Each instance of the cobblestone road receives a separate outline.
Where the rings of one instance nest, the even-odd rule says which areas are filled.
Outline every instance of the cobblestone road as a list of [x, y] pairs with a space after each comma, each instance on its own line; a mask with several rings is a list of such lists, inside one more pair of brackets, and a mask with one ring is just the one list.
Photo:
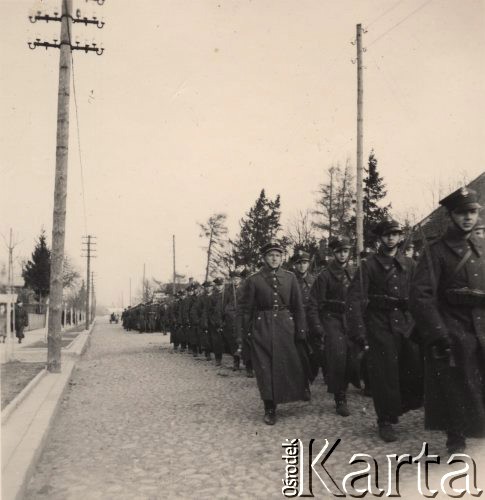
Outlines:
[[[192, 498], [283, 498], [281, 491], [284, 468], [281, 443], [287, 438], [301, 438], [305, 444], [313, 437], [321, 447], [325, 438], [333, 443], [338, 437], [342, 440], [328, 462], [328, 469], [340, 485], [344, 474], [363, 468], [347, 464], [354, 453], [371, 453], [381, 466], [380, 473], [385, 478], [386, 453], [405, 453], [418, 454], [425, 440], [433, 453], [444, 453], [442, 435], [422, 431], [422, 413], [418, 411], [405, 415], [398, 427], [401, 442], [387, 445], [376, 439], [375, 418], [371, 400], [352, 390], [348, 396], [352, 417], [344, 418], [335, 415], [332, 397], [324, 393], [322, 382], [314, 383], [312, 403], [297, 403], [278, 407], [278, 422], [273, 428], [262, 423], [262, 411], [255, 380], [231, 371], [229, 358], [225, 358], [223, 369], [217, 369], [207, 361], [169, 352], [168, 335], [125, 333], [120, 326], [101, 321], [95, 328], [90, 348], [78, 364], [35, 474], [28, 487], [26, 498], [56, 500]], [[314, 482], [314, 494], [322, 498], [323, 486]]]

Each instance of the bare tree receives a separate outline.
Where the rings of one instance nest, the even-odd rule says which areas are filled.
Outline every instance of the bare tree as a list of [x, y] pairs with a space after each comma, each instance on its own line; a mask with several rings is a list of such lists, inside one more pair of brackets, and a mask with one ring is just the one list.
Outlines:
[[208, 221], [204, 224], [198, 223], [201, 231], [199, 236], [208, 240], [207, 251], [207, 258], [205, 280], [207, 281], [210, 275], [215, 269], [214, 256], [220, 253], [223, 248], [224, 248], [228, 232], [226, 225], [227, 216], [223, 213], [216, 213], [209, 217]]
[[338, 163], [330, 167], [327, 172], [328, 176], [327, 182], [320, 185], [318, 190], [316, 203], [317, 207], [312, 213], [317, 216], [317, 220], [313, 223], [314, 227], [322, 231], [326, 237], [331, 238], [344, 232], [347, 223], [351, 216], [354, 194], [350, 161], [348, 158], [344, 168]]
[[311, 218], [311, 210], [302, 211], [300, 210], [290, 218], [286, 226], [286, 230], [284, 234], [293, 250], [304, 250], [312, 253], [318, 248], [314, 225]]

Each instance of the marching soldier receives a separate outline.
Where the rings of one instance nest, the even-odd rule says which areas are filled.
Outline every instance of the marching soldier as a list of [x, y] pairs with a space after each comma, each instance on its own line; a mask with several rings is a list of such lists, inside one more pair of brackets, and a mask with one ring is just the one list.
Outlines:
[[246, 374], [246, 378], [254, 378], [254, 374], [251, 356], [251, 346], [247, 334], [248, 329], [246, 325], [247, 319], [244, 314], [244, 309], [243, 302], [245, 299], [245, 289], [248, 277], [250, 273], [247, 269], [243, 269], [240, 274], [242, 280], [239, 287], [241, 291], [240, 294], [240, 306], [238, 309], [238, 313], [240, 316], [240, 325], [241, 345], [238, 347], [241, 353], [241, 357], [245, 366]]
[[199, 303], [200, 338], [201, 346], [207, 361], [211, 361], [211, 345], [209, 329], [211, 299], [211, 295], [213, 287], [212, 281], [205, 281], [203, 284], [203, 293], [198, 297]]
[[447, 209], [450, 222], [447, 232], [433, 244], [425, 247], [413, 281], [411, 293], [411, 307], [417, 321], [422, 327], [421, 332], [425, 348], [425, 428], [435, 430], [444, 430], [447, 434], [447, 447], [450, 454], [464, 451], [467, 437], [485, 437], [485, 246], [482, 239], [473, 234], [480, 207], [476, 191], [462, 187], [439, 202]]
[[251, 357], [261, 397], [264, 403], [265, 413], [264, 420], [267, 425], [275, 425], [277, 404], [305, 399], [305, 375], [295, 343], [305, 340], [306, 332], [305, 312], [300, 290], [295, 275], [281, 268], [283, 253], [283, 248], [277, 243], [268, 243], [261, 250], [264, 261], [264, 268], [248, 277], [245, 289], [244, 311], [246, 317], [250, 319], [250, 327]]
[[195, 282], [190, 286], [188, 300], [189, 330], [188, 328], [189, 338], [189, 344], [193, 356], [197, 357], [199, 353], [200, 339], [200, 334], [199, 330], [200, 326], [199, 305], [199, 299], [198, 292], [199, 284]]
[[[309, 272], [310, 262], [310, 254], [302, 250], [297, 250], [292, 258], [294, 265], [295, 273], [300, 289], [306, 314], [308, 311], [308, 303], [312, 286], [315, 281], [315, 277]], [[307, 381], [306, 390], [306, 399], [310, 401], [311, 397], [309, 383], [315, 379], [321, 359], [317, 356], [317, 360], [311, 358], [308, 347], [305, 344], [299, 343], [298, 348]]]
[[237, 340], [241, 338], [241, 315], [239, 309], [242, 298], [241, 277], [239, 272], [235, 271], [231, 273], [231, 280], [229, 284], [225, 289], [224, 294], [224, 340], [228, 353], [233, 356], [233, 371], [238, 371], [240, 367], [240, 361], [241, 351]]
[[368, 348], [367, 366], [380, 436], [385, 442], [391, 442], [397, 439], [393, 426], [405, 411], [420, 406], [419, 391], [411, 391], [412, 375], [420, 372], [418, 347], [409, 339], [414, 325], [408, 307], [410, 282], [415, 266], [414, 261], [402, 255], [398, 248], [403, 231], [401, 226], [396, 220], [384, 220], [377, 224], [375, 231], [380, 243], [379, 251], [362, 261], [361, 267], [355, 274], [348, 291], [347, 302], [347, 317], [349, 328], [349, 336], [364, 349]]
[[320, 273], [312, 288], [308, 306], [307, 314], [311, 335], [316, 338], [314, 345], [319, 347], [322, 356], [325, 360], [326, 372], [326, 381], [328, 392], [333, 394], [336, 406], [336, 413], [344, 417], [351, 415], [347, 406], [346, 394], [348, 382], [348, 340], [346, 332], [345, 303], [348, 288], [352, 279], [352, 273], [348, 266], [351, 246], [348, 238], [338, 238], [330, 242], [329, 246], [334, 256], [328, 267]]
[[191, 298], [189, 295], [190, 286], [183, 290], [181, 290], [181, 296], [180, 305], [178, 309], [179, 334], [180, 346], [180, 353], [182, 353], [189, 349], [189, 335], [190, 321], [189, 314], [190, 302]]
[[215, 356], [215, 366], [221, 366], [224, 347], [223, 338], [223, 332], [224, 324], [223, 320], [224, 310], [224, 280], [219, 277], [214, 279], [214, 290], [210, 298], [209, 330], [212, 348]]

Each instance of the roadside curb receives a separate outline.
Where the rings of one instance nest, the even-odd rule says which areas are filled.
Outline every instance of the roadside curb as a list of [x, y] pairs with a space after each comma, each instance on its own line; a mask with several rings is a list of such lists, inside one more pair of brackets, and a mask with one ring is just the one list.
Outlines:
[[44, 367], [22, 390], [1, 412], [1, 425], [5, 424], [10, 417], [10, 416], [15, 410], [22, 402], [31, 392], [38, 384], [43, 377], [48, 373], [46, 368]]
[[45, 370], [41, 377], [39, 373], [18, 396], [18, 400], [6, 416], [2, 413], [2, 500], [20, 500], [23, 496], [29, 481], [40, 457], [69, 381], [80, 357], [87, 349], [96, 321], [92, 322], [89, 330], [84, 331], [70, 344], [68, 349], [61, 351], [64, 356], [60, 373], [50, 373]]

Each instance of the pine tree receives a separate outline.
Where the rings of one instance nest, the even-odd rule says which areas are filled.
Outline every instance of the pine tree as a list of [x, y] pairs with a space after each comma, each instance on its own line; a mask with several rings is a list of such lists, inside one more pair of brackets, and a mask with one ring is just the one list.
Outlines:
[[281, 214], [280, 207], [280, 197], [278, 194], [274, 200], [267, 199], [264, 188], [260, 194], [254, 205], [240, 222], [240, 234], [233, 243], [234, 251], [234, 258], [236, 266], [245, 266], [253, 270], [257, 268], [260, 261], [260, 249], [266, 242], [276, 239], [281, 229], [280, 218]]
[[31, 288], [37, 295], [40, 301], [49, 295], [50, 285], [51, 252], [47, 246], [45, 230], [42, 228], [40, 235], [30, 259], [24, 266], [22, 273], [25, 283], [25, 287]]
[[[389, 216], [390, 204], [383, 207], [378, 204], [387, 194], [386, 186], [383, 179], [378, 172], [378, 162], [373, 149], [369, 156], [367, 168], [364, 168], [365, 176], [363, 180], [363, 239], [365, 248], [373, 248], [376, 238], [374, 231], [376, 224], [384, 218]], [[355, 214], [346, 224], [349, 233], [355, 236], [356, 226]]]
[[379, 202], [388, 194], [383, 180], [378, 171], [378, 162], [373, 149], [369, 155], [368, 168], [364, 169], [366, 174], [364, 181], [363, 211], [364, 217], [364, 247], [371, 247], [375, 239], [374, 229], [377, 223], [389, 215], [390, 204], [383, 207], [379, 206]]

